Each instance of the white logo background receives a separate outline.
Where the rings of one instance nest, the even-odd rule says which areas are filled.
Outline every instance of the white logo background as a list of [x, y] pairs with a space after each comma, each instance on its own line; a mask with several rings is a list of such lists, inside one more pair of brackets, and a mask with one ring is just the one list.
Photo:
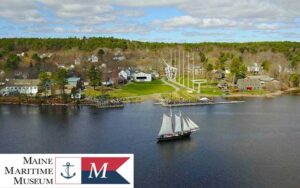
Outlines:
[[[81, 158], [67, 158], [59, 157], [57, 158], [56, 159], [56, 163], [55, 170], [56, 170], [55, 174], [56, 184], [80, 184], [81, 182]], [[64, 178], [61, 174], [62, 172], [67, 177], [66, 168], [64, 165], [69, 162], [72, 166], [72, 167], [69, 168], [70, 176], [73, 176], [74, 172], [75, 173], [77, 174], [73, 177], [69, 179]]]

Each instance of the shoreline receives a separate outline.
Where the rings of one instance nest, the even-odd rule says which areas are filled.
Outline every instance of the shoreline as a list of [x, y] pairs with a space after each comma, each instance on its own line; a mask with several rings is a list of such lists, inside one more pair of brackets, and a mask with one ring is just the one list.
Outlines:
[[287, 95], [291, 93], [299, 90], [299, 88], [290, 88], [288, 89], [283, 91], [279, 90], [281, 91], [276, 91], [271, 93], [261, 94], [262, 95], [258, 94], [241, 93], [232, 94], [225, 96], [221, 96], [224, 98], [244, 98], [242, 97], [247, 98], [273, 98], [284, 95]]
[[[73, 101], [69, 103], [38, 103], [38, 99], [31, 98], [31, 100], [26, 102], [17, 100], [16, 101], [17, 97], [0, 97], [0, 105], [13, 105], [34, 106], [93, 106], [97, 107], [97, 104], [83, 100], [79, 103]], [[257, 94], [241, 93], [219, 96], [209, 95], [211, 96], [203, 95], [199, 95], [202, 97], [217, 97], [226, 99], [237, 98], [274, 98], [279, 96], [288, 95], [294, 92], [299, 91], [299, 88], [290, 88], [284, 91], [278, 91], [270, 93], [263, 94], [261, 95]], [[139, 96], [140, 100], [134, 101], [126, 101], [125, 100], [124, 105], [128, 103], [138, 103], [151, 100], [159, 100], [161, 99], [160, 94], [152, 94], [150, 95]], [[112, 106], [99, 107], [102, 108], [116, 108], [120, 106], [121, 105], [110, 105]], [[9, 99], [6, 102], [5, 99]], [[16, 100], [11, 100], [11, 99], [15, 99]]]

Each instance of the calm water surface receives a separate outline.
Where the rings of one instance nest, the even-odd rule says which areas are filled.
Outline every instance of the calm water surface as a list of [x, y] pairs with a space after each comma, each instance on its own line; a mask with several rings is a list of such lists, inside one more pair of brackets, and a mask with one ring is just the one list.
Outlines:
[[200, 125], [201, 130], [191, 136], [189, 140], [160, 144], [156, 144], [156, 137], [160, 128], [162, 113], [169, 110], [149, 102], [126, 105], [125, 109], [99, 109], [91, 107], [42, 107], [12, 106], [4, 105], [0, 106], [0, 153], [135, 153], [135, 187], [142, 187], [269, 187], [300, 187], [300, 97], [292, 96], [285, 96], [274, 99], [248, 99], [245, 103], [221, 105], [177, 108], [173, 109], [176, 113], [179, 109]]

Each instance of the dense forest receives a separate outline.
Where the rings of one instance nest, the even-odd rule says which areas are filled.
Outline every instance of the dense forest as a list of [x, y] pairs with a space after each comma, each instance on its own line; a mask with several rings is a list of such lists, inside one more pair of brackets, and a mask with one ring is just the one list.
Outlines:
[[[48, 71], [52, 72], [57, 70], [58, 64], [63, 64], [69, 67], [77, 57], [87, 57], [93, 54], [97, 55], [100, 59], [98, 65], [105, 64], [112, 70], [122, 67], [149, 67], [145, 69], [159, 69], [160, 64], [159, 59], [162, 55], [169, 60], [173, 57], [180, 58], [178, 51], [182, 51], [191, 52], [196, 55], [196, 64], [208, 70], [221, 70], [230, 69], [231, 65], [237, 62], [238, 67], [243, 67], [248, 66], [252, 63], [259, 63], [269, 75], [281, 80], [283, 76], [278, 73], [280, 66], [288, 72], [292, 72], [297, 73], [297, 82], [300, 81], [299, 69], [300, 61], [300, 43], [287, 41], [277, 42], [222, 43], [178, 43], [148, 42], [134, 41], [109, 37], [94, 37], [88, 38], [84, 37], [82, 38], [4, 38], [0, 39], [0, 68], [6, 72], [6, 75], [1, 77], [15, 77], [21, 71], [29, 71], [32, 79], [36, 77], [40, 71]], [[87, 70], [88, 63], [84, 62], [80, 66], [75, 67], [76, 75], [82, 76], [86, 74], [83, 70]], [[119, 51], [127, 58], [121, 63], [112, 63], [113, 56]], [[41, 53], [51, 53], [55, 54], [50, 58], [41, 58]], [[25, 52], [25, 57], [21, 57], [16, 54]], [[169, 55], [172, 50], [176, 54]], [[284, 79], [289, 81], [288, 77]]]
[[259, 42], [237, 43], [174, 43], [152, 42], [147, 42], [133, 41], [122, 39], [117, 39], [112, 37], [106, 38], [98, 38], [94, 37], [90, 38], [83, 37], [83, 38], [17, 38], [6, 38], [0, 39], [0, 48], [2, 53], [13, 51], [22, 51], [35, 50], [39, 51], [42, 50], [46, 51], [51, 50], [49, 51], [65, 50], [74, 48], [78, 48], [80, 50], [91, 51], [97, 48], [111, 48], [109, 49], [119, 48], [124, 50], [129, 49], [146, 49], [157, 50], [161, 48], [168, 47], [174, 47], [182, 45], [188, 50], [195, 50], [195, 49], [208, 51], [214, 47], [239, 50], [242, 52], [249, 51], [253, 53], [261, 51], [266, 51], [270, 49], [274, 52], [281, 52], [287, 54], [300, 50], [300, 42]]

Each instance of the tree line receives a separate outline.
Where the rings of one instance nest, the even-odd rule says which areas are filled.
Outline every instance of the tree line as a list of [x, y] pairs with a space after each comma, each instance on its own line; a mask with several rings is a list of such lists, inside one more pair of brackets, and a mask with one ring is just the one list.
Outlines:
[[49, 50], [54, 51], [61, 50], [65, 50], [75, 48], [82, 50], [90, 51], [94, 50], [98, 48], [108, 48], [112, 49], [116, 48], [120, 48], [124, 50], [129, 49], [148, 49], [157, 50], [164, 47], [173, 47], [184, 46], [188, 50], [201, 50], [208, 51], [215, 47], [227, 49], [234, 49], [238, 50], [242, 53], [247, 51], [253, 53], [260, 51], [265, 51], [270, 49], [275, 52], [282, 52], [288, 55], [300, 49], [300, 42], [291, 42], [287, 41], [283, 42], [259, 42], [237, 43], [230, 43], [222, 42], [216, 43], [212, 42], [196, 43], [176, 43], [154, 42], [145, 42], [122, 39], [119, 39], [111, 37], [97, 37], [85, 38], [87, 37], [79, 38], [74, 37], [72, 38], [4, 38], [0, 39], [0, 59], [3, 54], [8, 53], [12, 51], [23, 51], [34, 50], [38, 51], [42, 50], [46, 51]]

